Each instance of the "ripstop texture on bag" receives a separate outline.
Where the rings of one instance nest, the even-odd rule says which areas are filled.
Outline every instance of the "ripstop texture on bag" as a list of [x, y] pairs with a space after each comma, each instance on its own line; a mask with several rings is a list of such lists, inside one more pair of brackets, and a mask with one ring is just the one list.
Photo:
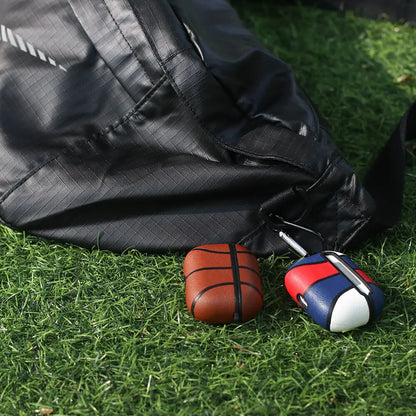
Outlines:
[[[341, 248], [367, 237], [376, 222], [377, 205], [338, 151], [309, 100], [298, 87], [290, 67], [267, 51], [243, 25], [226, 0], [56, 0], [14, 0], [0, 3], [0, 218], [10, 227], [55, 240], [119, 251], [131, 248], [154, 252], [186, 250], [201, 244], [240, 243], [260, 256], [287, 250], [273, 229], [283, 220], [313, 229], [325, 239], [328, 248]], [[313, 243], [308, 234], [295, 227], [291, 234], [306, 247]]]

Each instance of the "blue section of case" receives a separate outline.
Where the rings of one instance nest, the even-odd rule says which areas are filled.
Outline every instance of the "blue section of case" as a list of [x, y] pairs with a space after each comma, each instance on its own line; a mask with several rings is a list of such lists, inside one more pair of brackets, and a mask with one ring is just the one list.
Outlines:
[[371, 297], [373, 301], [374, 305], [374, 319], [378, 318], [382, 311], [384, 306], [384, 296], [380, 288], [374, 284], [370, 282], [371, 293]]
[[323, 257], [321, 253], [316, 253], [316, 254], [309, 256], [303, 258], [294, 263], [293, 265], [289, 267], [288, 271], [296, 267], [312, 264], [322, 263], [328, 261], [328, 260]]
[[361, 270], [348, 256], [344, 255], [341, 256], [341, 257], [349, 266], [355, 270]]
[[[323, 253], [318, 253], [308, 256], [305, 257], [299, 260], [289, 267], [288, 271], [296, 267], [302, 266], [310, 264], [314, 264], [321, 263], [329, 261], [326, 257], [324, 257], [325, 252]], [[349, 257], [344, 254], [339, 254], [340, 257], [351, 267], [355, 270], [360, 270], [360, 269]]]
[[327, 329], [328, 317], [331, 312], [332, 314], [332, 305], [334, 304], [334, 300], [338, 298], [338, 296], [353, 286], [351, 284], [346, 278], [339, 274], [328, 278], [325, 278], [315, 283], [305, 292], [304, 297], [308, 305], [307, 312], [317, 324]]

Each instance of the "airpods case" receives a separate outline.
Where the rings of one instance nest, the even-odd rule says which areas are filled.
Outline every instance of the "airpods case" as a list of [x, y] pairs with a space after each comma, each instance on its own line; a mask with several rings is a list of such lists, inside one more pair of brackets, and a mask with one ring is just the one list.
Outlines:
[[366, 324], [375, 319], [380, 315], [384, 305], [384, 298], [382, 292], [375, 282], [344, 254], [328, 251], [307, 256], [298, 261], [290, 267], [285, 277], [285, 286], [291, 296], [312, 318], [320, 326], [334, 332], [343, 332]]
[[215, 244], [196, 247], [187, 254], [183, 267], [185, 279], [186, 304], [191, 314], [197, 319], [209, 323], [220, 323], [243, 322], [254, 318], [262, 308], [263, 302], [263, 296], [257, 259], [248, 249], [240, 245], [228, 244]]

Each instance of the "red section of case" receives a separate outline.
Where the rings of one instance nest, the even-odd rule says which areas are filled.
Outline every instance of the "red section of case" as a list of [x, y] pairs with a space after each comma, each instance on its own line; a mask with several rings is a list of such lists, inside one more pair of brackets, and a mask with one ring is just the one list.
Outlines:
[[339, 273], [337, 269], [329, 262], [314, 264], [307, 264], [292, 268], [285, 276], [285, 285], [292, 298], [296, 300], [298, 294], [304, 295], [304, 294], [309, 287], [316, 282], [322, 279]]
[[356, 269], [356, 271], [363, 279], [369, 283], [377, 284], [368, 276], [368, 275], [361, 270], [360, 269]]

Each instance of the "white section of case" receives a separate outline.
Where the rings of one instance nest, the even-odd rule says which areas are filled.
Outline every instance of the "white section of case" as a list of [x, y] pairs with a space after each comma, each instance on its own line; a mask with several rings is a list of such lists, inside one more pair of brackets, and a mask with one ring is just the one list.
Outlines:
[[370, 312], [368, 303], [366, 299], [356, 288], [352, 288], [341, 295], [336, 302], [331, 315], [330, 326], [330, 331], [335, 332], [341, 332], [350, 330], [361, 326], [367, 324], [370, 318]]

